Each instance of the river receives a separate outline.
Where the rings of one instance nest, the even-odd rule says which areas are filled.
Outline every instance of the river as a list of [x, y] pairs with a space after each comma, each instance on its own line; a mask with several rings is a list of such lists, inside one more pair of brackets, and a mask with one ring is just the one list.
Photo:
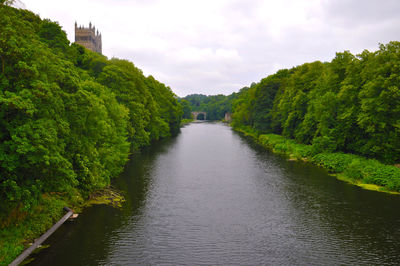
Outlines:
[[306, 163], [289, 161], [282, 157], [261, 149], [223, 123], [189, 123], [177, 137], [155, 144], [132, 158], [122, 175], [114, 181], [114, 186], [125, 192], [126, 200], [121, 210], [99, 205], [86, 209], [76, 221], [66, 223], [44, 243], [51, 246], [38, 253], [31, 265], [339, 265], [394, 265], [400, 263], [400, 196], [364, 190], [335, 179], [327, 174], [324, 170]]

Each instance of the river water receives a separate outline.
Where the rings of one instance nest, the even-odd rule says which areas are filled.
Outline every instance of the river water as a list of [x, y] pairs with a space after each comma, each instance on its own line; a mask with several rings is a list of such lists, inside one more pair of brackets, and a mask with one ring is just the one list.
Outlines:
[[125, 171], [115, 182], [115, 187], [125, 192], [126, 201], [121, 210], [106, 206], [94, 206], [85, 210], [76, 221], [66, 223], [46, 242], [50, 247], [40, 252], [31, 264], [36, 265], [338, 265], [391, 265], [400, 264], [400, 196], [364, 190], [337, 180], [321, 169], [306, 163], [288, 161], [284, 158], [270, 153], [256, 146], [222, 123], [192, 123], [183, 128], [177, 137], [154, 145], [133, 158], [126, 167]]

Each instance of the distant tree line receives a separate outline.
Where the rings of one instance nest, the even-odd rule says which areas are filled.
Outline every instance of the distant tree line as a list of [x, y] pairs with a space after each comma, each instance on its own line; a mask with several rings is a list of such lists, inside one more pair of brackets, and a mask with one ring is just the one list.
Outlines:
[[0, 211], [0, 217], [15, 209], [28, 210], [40, 201], [42, 195], [51, 192], [61, 193], [66, 195], [78, 192], [86, 196], [92, 191], [109, 185], [111, 179], [121, 172], [130, 154], [158, 139], [168, 137], [178, 132], [182, 115], [182, 106], [170, 88], [159, 82], [151, 76], [147, 77], [131, 62], [114, 58], [110, 60], [79, 45], [69, 43], [66, 34], [56, 22], [45, 20], [27, 10], [20, 10], [4, 5], [0, 5]]
[[208, 96], [200, 94], [192, 94], [180, 99], [180, 101], [183, 107], [183, 118], [190, 119], [191, 111], [198, 111], [207, 112], [207, 120], [222, 120], [227, 112], [231, 113], [233, 100], [237, 99], [239, 95], [238, 93], [233, 93], [227, 96], [221, 94], [217, 95]]

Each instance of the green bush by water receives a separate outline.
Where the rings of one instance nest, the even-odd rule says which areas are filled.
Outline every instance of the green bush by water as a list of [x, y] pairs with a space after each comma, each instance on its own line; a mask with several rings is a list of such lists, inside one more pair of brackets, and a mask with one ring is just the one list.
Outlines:
[[[360, 182], [368, 184], [373, 184], [381, 186], [386, 190], [400, 192], [400, 169], [391, 165], [386, 165], [374, 159], [369, 159], [353, 154], [347, 154], [340, 152], [327, 152], [322, 149], [317, 149], [311, 145], [298, 144], [293, 139], [287, 139], [282, 136], [274, 134], [263, 134], [258, 136], [258, 143], [276, 153], [284, 154], [296, 159], [300, 159], [309, 161], [328, 170], [331, 173], [344, 175], [347, 178], [356, 182]], [[241, 131], [245, 130], [242, 126]], [[252, 130], [253, 134], [254, 136], [254, 130]]]
[[0, 233], [0, 265], [7, 265], [13, 261], [27, 246], [32, 239], [36, 238], [45, 232], [66, 213], [62, 210], [64, 206], [72, 206], [82, 199], [78, 195], [78, 199], [69, 199], [64, 196], [47, 194], [40, 198], [40, 203], [27, 212], [20, 209], [15, 209], [10, 215], [10, 219], [14, 222], [6, 226], [2, 226]]

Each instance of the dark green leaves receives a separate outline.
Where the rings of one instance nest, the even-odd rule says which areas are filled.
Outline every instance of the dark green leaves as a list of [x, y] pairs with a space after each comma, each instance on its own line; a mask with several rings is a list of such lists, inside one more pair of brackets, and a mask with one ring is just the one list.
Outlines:
[[178, 132], [183, 109], [170, 89], [152, 77], [147, 77], [129, 61], [116, 59], [109, 60], [104, 56], [91, 52], [76, 44], [70, 45], [65, 33], [57, 23], [42, 19], [30, 12], [0, 5], [0, 199], [0, 214], [7, 214], [12, 208], [21, 207], [27, 210], [37, 202], [43, 193], [56, 192], [67, 193], [78, 190], [85, 195], [92, 191], [109, 185], [111, 180], [121, 172], [130, 152], [135, 151], [155, 140]]
[[273, 75], [269, 76], [242, 93], [234, 105], [233, 126], [239, 126], [244, 125], [252, 127], [260, 132], [271, 132], [281, 134], [286, 137], [294, 139], [299, 143], [312, 144], [318, 152], [335, 150], [354, 153], [369, 157], [375, 158], [387, 163], [399, 162], [400, 158], [400, 63], [400, 42], [391, 42], [386, 45], [381, 45], [379, 50], [373, 53], [366, 51], [356, 57], [348, 52], [337, 53], [335, 58], [329, 63], [314, 62], [301, 65], [290, 70], [282, 70]]

